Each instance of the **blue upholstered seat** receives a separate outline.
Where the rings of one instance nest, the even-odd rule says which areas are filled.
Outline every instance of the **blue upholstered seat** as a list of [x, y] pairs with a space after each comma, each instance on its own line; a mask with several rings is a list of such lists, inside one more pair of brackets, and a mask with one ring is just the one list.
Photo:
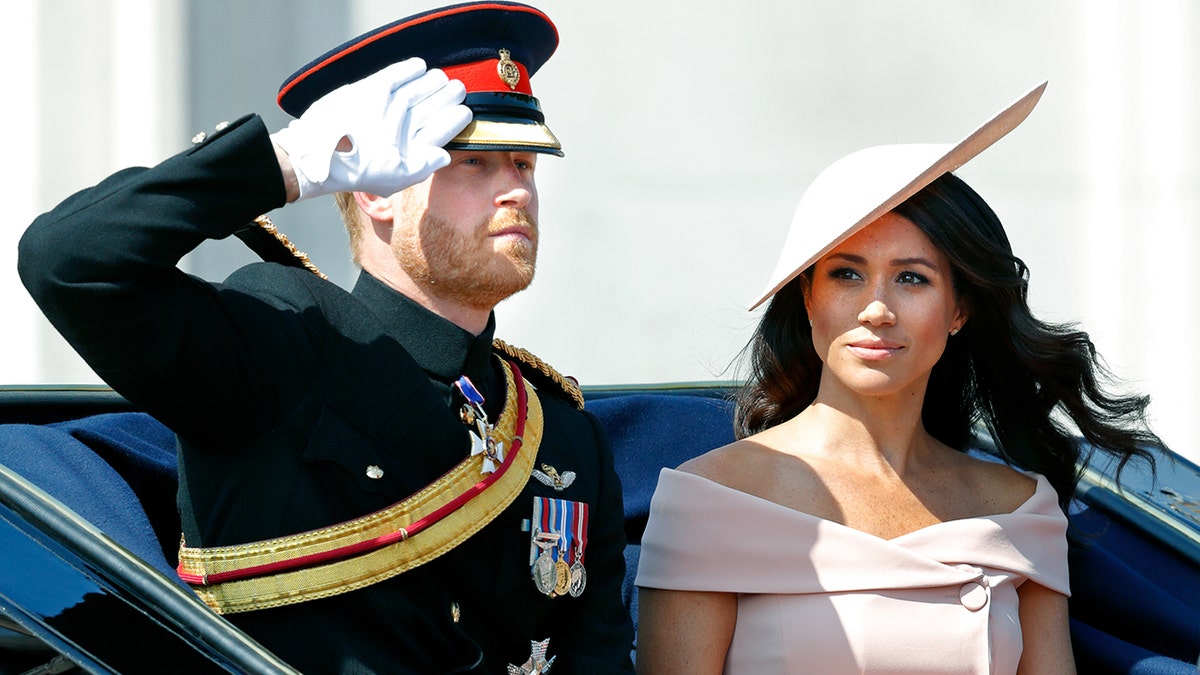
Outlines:
[[[1072, 633], [1080, 672], [1149, 675], [1194, 674], [1200, 646], [1200, 568], [1163, 548], [1137, 530], [1081, 503], [1070, 516], [1084, 543], [1071, 547]], [[151, 417], [142, 413], [112, 413], [48, 425], [0, 424], [0, 463], [19, 473], [68, 506], [171, 579], [180, 525], [174, 503], [176, 475], [174, 435]], [[660, 468], [676, 466], [692, 456], [733, 441], [730, 403], [704, 396], [636, 394], [590, 400], [587, 407], [607, 427], [625, 492], [628, 573], [623, 592], [636, 622], [637, 606], [634, 581], [643, 530]]]

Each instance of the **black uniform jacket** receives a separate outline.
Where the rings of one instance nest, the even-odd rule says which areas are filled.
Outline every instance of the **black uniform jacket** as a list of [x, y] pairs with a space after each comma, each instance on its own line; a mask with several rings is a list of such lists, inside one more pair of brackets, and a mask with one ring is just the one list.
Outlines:
[[[266, 128], [252, 115], [152, 169], [127, 169], [71, 197], [35, 221], [21, 241], [19, 268], [23, 281], [53, 324], [108, 384], [177, 432], [180, 448], [179, 505], [188, 546], [224, 546], [293, 534], [353, 519], [399, 502], [466, 457], [471, 445], [450, 383], [466, 373], [482, 391], [492, 420], [504, 401], [504, 379], [490, 348], [493, 325], [477, 338], [422, 308], [366, 274], [350, 293], [306, 270], [269, 263], [249, 264], [218, 285], [189, 276], [175, 267], [180, 258], [207, 239], [222, 238], [286, 201], [284, 188]], [[361, 590], [284, 607], [229, 615], [229, 619], [305, 673], [501, 672], [530, 658], [531, 641], [549, 638], [554, 673], [630, 671], [631, 621], [620, 600], [624, 539], [620, 488], [607, 442], [595, 419], [542, 386], [545, 430], [537, 461], [577, 475], [562, 493], [533, 480], [502, 515], [453, 551], [425, 565]], [[546, 597], [531, 582], [528, 523], [535, 494], [584, 502], [591, 508], [586, 555], [588, 586], [580, 597]], [[367, 466], [380, 467], [382, 477], [368, 477]]]

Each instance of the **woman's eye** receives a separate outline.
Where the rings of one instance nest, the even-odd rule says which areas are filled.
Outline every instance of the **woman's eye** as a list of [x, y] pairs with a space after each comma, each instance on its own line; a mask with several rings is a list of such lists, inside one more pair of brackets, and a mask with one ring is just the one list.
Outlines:
[[904, 284], [923, 284], [928, 283], [928, 279], [922, 275], [912, 272], [902, 272], [897, 279], [898, 282]]
[[855, 269], [847, 268], [836, 268], [829, 273], [830, 278], [848, 280], [860, 279], [861, 277]]

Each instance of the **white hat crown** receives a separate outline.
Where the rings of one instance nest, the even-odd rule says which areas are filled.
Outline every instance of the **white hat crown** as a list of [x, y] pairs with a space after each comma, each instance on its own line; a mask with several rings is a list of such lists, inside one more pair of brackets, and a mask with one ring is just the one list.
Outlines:
[[956, 169], [1004, 136], [1026, 119], [1040, 98], [1047, 84], [1043, 82], [998, 113], [958, 143], [942, 144], [900, 144], [876, 146], [857, 151], [838, 160], [821, 172], [804, 193], [796, 209], [778, 262], [766, 289], [749, 308], [754, 310], [816, 261], [857, 232], [895, 208], [939, 177]]

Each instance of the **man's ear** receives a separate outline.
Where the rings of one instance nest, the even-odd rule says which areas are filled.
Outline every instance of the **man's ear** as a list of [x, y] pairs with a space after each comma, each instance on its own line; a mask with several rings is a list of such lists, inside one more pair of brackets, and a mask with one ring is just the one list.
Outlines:
[[353, 196], [358, 207], [370, 218], [375, 221], [391, 222], [394, 218], [394, 209], [390, 198], [363, 192], [354, 192]]

